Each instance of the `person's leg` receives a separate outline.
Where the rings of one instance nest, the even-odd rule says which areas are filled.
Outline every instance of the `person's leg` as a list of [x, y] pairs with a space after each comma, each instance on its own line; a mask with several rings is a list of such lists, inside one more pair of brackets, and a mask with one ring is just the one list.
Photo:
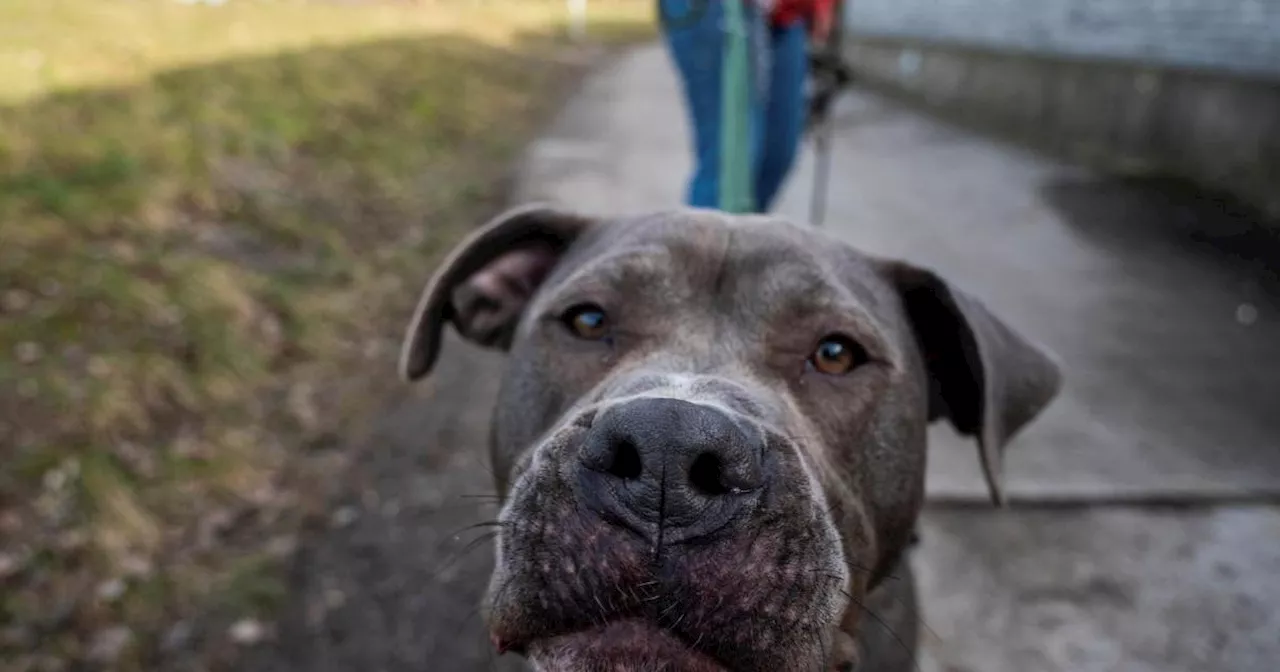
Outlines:
[[695, 166], [686, 194], [686, 201], [689, 206], [714, 208], [719, 204], [718, 169], [720, 148], [723, 50], [725, 43], [722, 27], [723, 9], [719, 0], [660, 0], [659, 9], [666, 17], [662, 24], [665, 41], [680, 78], [691, 125]]
[[790, 172], [803, 136], [807, 106], [805, 95], [808, 73], [807, 30], [803, 23], [772, 31], [772, 65], [769, 78], [768, 99], [765, 104], [763, 137], [757, 171], [755, 191], [759, 210], [764, 213], [768, 211]]

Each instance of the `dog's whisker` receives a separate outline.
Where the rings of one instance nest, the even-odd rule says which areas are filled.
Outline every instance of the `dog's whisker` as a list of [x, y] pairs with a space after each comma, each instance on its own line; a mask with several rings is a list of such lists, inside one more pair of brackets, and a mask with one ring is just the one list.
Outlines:
[[479, 470], [490, 478], [490, 482], [494, 482], [497, 478], [497, 474], [492, 464], [483, 453], [467, 451], [463, 457], [466, 462], [467, 466], [478, 468]]
[[607, 618], [608, 611], [607, 611], [603, 602], [602, 602], [598, 593], [593, 592], [592, 596], [598, 606], [599, 612], [600, 623], [603, 624]]
[[483, 544], [492, 540], [499, 535], [495, 532], [483, 534], [472, 540], [460, 550], [453, 554], [434, 571], [430, 574], [430, 580], [433, 582], [437, 581], [440, 577], [460, 560], [475, 550], [481, 547]]
[[[494, 539], [509, 525], [500, 521], [483, 521], [463, 527], [446, 536], [436, 544], [436, 552], [443, 552], [450, 544], [460, 541], [461, 536], [469, 531], [486, 530], [478, 539]], [[474, 549], [473, 545], [477, 542], [475, 538], [465, 544], [462, 550], [455, 553], [464, 555]]]
[[914, 649], [909, 645], [903, 639], [885, 620], [862, 602], [846, 591], [840, 591], [854, 604], [879, 624], [897, 643], [907, 654], [912, 664], [912, 668], [919, 672], [921, 669]]
[[447, 539], [451, 540], [456, 538], [464, 533], [479, 529], [496, 529], [500, 530], [507, 529], [511, 523], [497, 520], [489, 520], [487, 521], [482, 521], [470, 524], [458, 529], [451, 534], [447, 535]]
[[467, 531], [471, 529], [486, 528], [505, 528], [509, 526], [509, 522], [494, 519], [494, 520], [481, 521], [472, 524], [459, 530], [459, 532]]
[[[927, 623], [922, 615], [917, 615], [917, 621], [919, 625], [923, 626], [928, 633], [936, 640], [942, 640], [941, 636]], [[898, 604], [905, 605], [907, 601], [899, 599], [897, 600]]]
[[464, 546], [458, 553], [460, 557], [468, 554], [478, 548], [483, 544], [497, 538], [500, 533], [496, 531], [482, 534], [473, 539]]
[[673, 597], [672, 601], [660, 612], [659, 611], [658, 617], [660, 620], [666, 618], [667, 614], [671, 612], [674, 609], [679, 606], [679, 599]]
[[672, 623], [669, 627], [674, 630], [681, 624], [688, 615], [688, 611], [682, 611], [676, 621]]
[[[849, 563], [849, 568], [866, 574], [871, 575], [875, 573], [875, 569], [856, 563]], [[882, 578], [892, 580], [901, 580], [899, 576], [895, 574], [887, 574]], [[829, 570], [823, 568], [815, 568], [810, 570], [813, 573], [825, 572]], [[829, 575], [834, 578], [834, 575]]]
[[834, 646], [834, 637], [824, 638], [822, 631], [815, 629], [811, 629], [810, 636], [817, 642], [822, 653], [815, 672], [826, 672], [829, 664], [833, 656]]
[[838, 501], [826, 510], [827, 515], [833, 518], [837, 517], [844, 512], [844, 507], [845, 505], [843, 501]]

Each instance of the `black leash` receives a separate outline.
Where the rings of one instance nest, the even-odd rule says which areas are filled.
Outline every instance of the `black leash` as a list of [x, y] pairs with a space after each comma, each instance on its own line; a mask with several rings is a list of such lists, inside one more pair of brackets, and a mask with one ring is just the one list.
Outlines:
[[806, 130], [815, 138], [815, 171], [810, 207], [810, 223], [820, 228], [825, 220], [830, 175], [831, 153], [831, 110], [840, 92], [853, 81], [852, 70], [844, 59], [842, 51], [844, 26], [843, 2], [839, 2], [831, 32], [821, 50], [814, 51], [809, 58], [810, 76], [815, 86], [810, 98]]

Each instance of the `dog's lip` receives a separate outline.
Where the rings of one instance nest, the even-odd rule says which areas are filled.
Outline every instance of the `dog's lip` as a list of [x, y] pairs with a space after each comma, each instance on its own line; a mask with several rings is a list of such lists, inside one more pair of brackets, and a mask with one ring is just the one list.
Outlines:
[[652, 658], [676, 669], [689, 672], [726, 672], [727, 668], [714, 657], [691, 645], [671, 631], [647, 620], [629, 618], [612, 621], [589, 628], [533, 640], [523, 647], [523, 652], [539, 669], [548, 672], [576, 672], [578, 668], [544, 667], [565, 660], [580, 661], [583, 670], [602, 669], [611, 662], [632, 663], [640, 656]]

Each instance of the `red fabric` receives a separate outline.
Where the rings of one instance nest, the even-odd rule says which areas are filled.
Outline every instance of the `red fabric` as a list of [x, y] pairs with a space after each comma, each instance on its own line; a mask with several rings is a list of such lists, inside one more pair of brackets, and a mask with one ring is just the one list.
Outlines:
[[772, 22], [779, 26], [788, 26], [800, 21], [807, 21], [812, 25], [818, 25], [829, 26], [833, 17], [837, 0], [777, 0], [772, 13]]

